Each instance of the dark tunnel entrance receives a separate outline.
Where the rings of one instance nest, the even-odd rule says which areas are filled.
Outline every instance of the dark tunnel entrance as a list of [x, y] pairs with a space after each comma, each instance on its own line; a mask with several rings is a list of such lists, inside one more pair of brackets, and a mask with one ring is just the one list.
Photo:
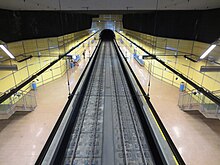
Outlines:
[[109, 29], [105, 29], [101, 31], [103, 32], [100, 33], [100, 38], [103, 40], [111, 40], [115, 39], [115, 35], [113, 31]]

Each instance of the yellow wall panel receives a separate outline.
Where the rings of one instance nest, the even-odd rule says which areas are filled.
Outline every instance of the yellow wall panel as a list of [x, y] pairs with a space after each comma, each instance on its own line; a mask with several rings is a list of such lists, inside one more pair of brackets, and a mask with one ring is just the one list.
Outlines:
[[58, 47], [58, 39], [56, 38], [50, 38], [48, 39], [49, 45], [50, 48]]
[[155, 51], [157, 52], [154, 54], [159, 55], [165, 55], [166, 53], [165, 49], [161, 48], [159, 48], [157, 47]]
[[163, 76], [164, 78], [169, 80], [169, 82], [172, 82], [173, 80], [173, 75], [174, 77], [173, 73], [170, 72], [166, 70], [166, 71], [163, 72]]
[[190, 64], [190, 60], [187, 59], [183, 57], [178, 57], [177, 59], [177, 63], [182, 64], [180, 65], [185, 65], [189, 66]]
[[11, 88], [15, 86], [15, 84], [13, 76], [9, 76], [9, 77], [4, 78], [6, 79], [0, 80], [1, 82], [0, 88], [0, 92], [2, 92], [2, 93]]
[[[207, 79], [206, 77], [203, 81], [203, 86], [207, 89], [211, 89], [209, 88], [213, 89], [215, 87], [214, 83], [215, 85], [215, 81], [212, 79], [207, 77]], [[219, 87], [218, 89], [220, 89]]]
[[162, 77], [162, 73], [163, 71], [162, 70], [157, 68], [158, 67], [154, 67], [153, 69], [153, 73]]
[[13, 71], [0, 71], [0, 79], [1, 79], [13, 73], [11, 72]]
[[42, 75], [38, 76], [35, 80], [36, 84], [37, 82], [37, 87], [39, 87], [39, 86], [44, 84], [43, 81], [43, 76]]
[[27, 79], [28, 78], [28, 74], [27, 67], [24, 68], [14, 73], [15, 81], [16, 79], [16, 84], [18, 84]]
[[[17, 65], [19, 70], [15, 72], [14, 71], [14, 76], [13, 75], [11, 71], [1, 71], [0, 74], [0, 78], [8, 76], [9, 77], [2, 79], [4, 80], [0, 80], [0, 85], [2, 92], [3, 92], [14, 86], [15, 86], [14, 78], [15, 77], [16, 84], [17, 83], [19, 83], [27, 79], [30, 72], [30, 76], [38, 71], [43, 68], [58, 57], [58, 56], [61, 51], [63, 55], [64, 53], [64, 46], [62, 46], [60, 51], [58, 48], [52, 48], [49, 52], [48, 47], [48, 43], [50, 47], [57, 47], [58, 43], [58, 39], [59, 41], [59, 45], [64, 43], [62, 35], [61, 37], [48, 38], [42, 39], [29, 40], [11, 43], [7, 44], [10, 49], [11, 49], [13, 54], [17, 55], [20, 54], [24, 54], [23, 46], [25, 49], [25, 55], [31, 55], [35, 56], [29, 60], [23, 61], [25, 62], [18, 63], [15, 61], [11, 61], [11, 64], [15, 64]], [[61, 77], [60, 76], [60, 75], [65, 73], [66, 69], [66, 62], [65, 60], [61, 60], [61, 61], [54, 65], [51, 70], [49, 70], [41, 75], [35, 79], [37, 83], [37, 87], [38, 86], [53, 80], [55, 78]], [[68, 42], [67, 46], [70, 48], [73, 45], [79, 43], [79, 40], [82, 40], [86, 38], [84, 36], [89, 34], [88, 31], [83, 31], [78, 33], [74, 36], [78, 36], [78, 43], [77, 41], [73, 39], [74, 35], [74, 33], [67, 35], [66, 36], [66, 41]], [[30, 89], [31, 85], [31, 83], [30, 82], [23, 90], [26, 88]], [[10, 65], [10, 61], [9, 60], [5, 62], [3, 63], [9, 65]], [[81, 53], [83, 50], [82, 46], [78, 51]], [[57, 57], [49, 57], [50, 54]], [[41, 51], [38, 52], [39, 48]], [[49, 56], [47, 57], [42, 57], [43, 56]], [[48, 50], [43, 50], [43, 49], [47, 49]], [[35, 57], [37, 56], [41, 56], [39, 57]], [[54, 76], [52, 79], [52, 75]]]
[[204, 72], [205, 76], [207, 76], [213, 79], [217, 79], [219, 83], [220, 81], [220, 72]]
[[18, 42], [14, 42], [7, 44], [9, 50], [12, 54], [16, 56], [22, 54], [24, 54], [24, 51], [22, 41]]
[[55, 49], [50, 49], [50, 56], [57, 56], [58, 58], [59, 54], [59, 49], [57, 48], [53, 48]]
[[44, 83], [48, 83], [46, 82], [51, 81], [52, 77], [52, 71], [49, 70], [49, 71], [44, 72], [42, 75]]
[[202, 82], [203, 76], [201, 76], [201, 74], [196, 73], [193, 75], [193, 79], [196, 83], [197, 81], [197, 84], [201, 84]]
[[[203, 84], [202, 85], [206, 87], [208, 89], [212, 89], [212, 91], [220, 90], [220, 73], [218, 72], [208, 72], [204, 74]], [[206, 76], [207, 75], [209, 76]]]
[[43, 68], [48, 65], [49, 65], [51, 61], [50, 62], [50, 58], [46, 57], [42, 58], [40, 58], [40, 63], [42, 68]]
[[189, 67], [181, 65], [182, 64], [177, 63], [176, 66], [176, 70], [186, 76], [187, 76], [188, 72], [188, 69]]
[[190, 68], [189, 69], [188, 78], [193, 79], [194, 73], [195, 72], [194, 69]]
[[49, 50], [41, 50], [43, 51], [39, 51], [39, 56], [50, 56], [50, 54]]
[[161, 63], [157, 62], [155, 62], [155, 66], [163, 70], [165, 69], [165, 68]]
[[38, 51], [46, 49], [48, 49], [48, 39], [37, 39], [36, 42], [37, 40], [37, 45]]
[[53, 74], [53, 76], [61, 75], [61, 69], [59, 68], [54, 69], [52, 70]]
[[30, 75], [34, 74], [41, 69], [41, 67], [39, 63], [36, 64], [28, 66], [28, 70]]
[[30, 65], [38, 63], [38, 58], [36, 57], [32, 57], [32, 58], [25, 61], [25, 63], [26, 61], [28, 65]]
[[25, 52], [26, 53], [37, 51], [37, 47], [36, 40], [26, 40], [24, 41], [23, 41]]
[[[180, 40], [178, 48], [178, 51], [183, 52], [185, 52], [191, 54], [192, 53], [193, 43], [195, 41], [181, 40]], [[181, 54], [180, 52], [179, 54]]]

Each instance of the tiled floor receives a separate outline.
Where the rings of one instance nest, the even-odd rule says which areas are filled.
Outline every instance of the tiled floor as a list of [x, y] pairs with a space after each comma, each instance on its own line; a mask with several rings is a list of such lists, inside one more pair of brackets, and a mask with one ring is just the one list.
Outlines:
[[[177, 105], [179, 92], [177, 88], [162, 81], [155, 78], [151, 77], [151, 82], [150, 93], [151, 101], [174, 142], [178, 150], [181, 154], [186, 163], [190, 165], [218, 165], [220, 162], [220, 157], [217, 155], [220, 155], [220, 120], [207, 119], [197, 111], [191, 112], [185, 112], [181, 111]], [[142, 75], [148, 75], [147, 71], [142, 67], [135, 61], [131, 59], [130, 63], [138, 78], [145, 90], [147, 92], [148, 76], [144, 77]]]
[[[65, 76], [46, 85], [42, 86], [37, 89], [37, 98], [38, 106], [35, 111], [28, 113], [17, 113], [8, 120], [4, 120], [0, 121], [0, 165], [18, 165], [33, 164], [37, 158], [55, 123], [67, 100], [68, 95], [66, 75]], [[179, 93], [177, 88], [159, 80], [151, 77], [151, 83], [150, 92], [151, 100], [169, 133], [186, 163], [192, 165], [216, 165], [220, 163], [220, 121], [207, 119], [198, 112], [190, 113], [183, 112], [177, 107], [178, 95]], [[130, 63], [145, 90], [147, 90], [149, 76], [146, 70], [130, 58]], [[86, 60], [81, 60], [79, 67], [70, 73], [70, 79], [71, 89], [73, 89], [76, 82], [86, 63]]]
[[[37, 102], [38, 106], [33, 112], [25, 113], [17, 112], [7, 120], [0, 120], [0, 164], [3, 165], [28, 165], [34, 164], [48, 137], [66, 102], [68, 97], [67, 78], [66, 74], [63, 77], [49, 83], [38, 88], [36, 93], [37, 97]], [[79, 66], [69, 72], [71, 90], [73, 89], [76, 83], [88, 60], [88, 59], [79, 61]]]

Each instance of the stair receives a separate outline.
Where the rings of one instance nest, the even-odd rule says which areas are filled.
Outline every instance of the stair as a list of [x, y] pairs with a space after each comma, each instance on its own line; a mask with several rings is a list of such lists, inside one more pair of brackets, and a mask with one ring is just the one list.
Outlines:
[[0, 120], [3, 119], [7, 119], [17, 111], [23, 111], [28, 112], [33, 111], [36, 107], [37, 106], [35, 93], [32, 91], [27, 92], [29, 93], [21, 92], [23, 93], [19, 93], [19, 95], [13, 96], [7, 100], [7, 101], [2, 104], [0, 104]]
[[180, 108], [182, 110], [186, 112], [189, 111], [193, 111], [197, 110], [198, 111], [202, 114], [207, 118], [214, 119], [220, 119], [220, 107], [216, 104], [212, 102], [203, 96], [199, 95], [198, 96], [193, 94], [194, 93], [190, 91], [189, 93], [183, 92], [180, 93], [179, 98], [178, 105]]

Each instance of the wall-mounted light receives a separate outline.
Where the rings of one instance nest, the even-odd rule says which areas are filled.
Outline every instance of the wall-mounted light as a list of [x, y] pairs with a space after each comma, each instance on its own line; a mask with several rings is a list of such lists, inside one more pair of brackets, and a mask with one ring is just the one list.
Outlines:
[[18, 69], [17, 65], [0, 65], [0, 71], [3, 70], [13, 71], [17, 71]]
[[201, 72], [220, 72], [220, 66], [201, 66], [200, 71]]
[[10, 58], [14, 59], [15, 57], [10, 53], [12, 52], [9, 52], [7, 48], [3, 45], [0, 45], [0, 47]]
[[165, 48], [166, 50], [177, 51], [177, 48], [173, 48], [173, 47], [166, 46]]
[[216, 46], [217, 45], [212, 45], [201, 55], [200, 59], [204, 59]]

